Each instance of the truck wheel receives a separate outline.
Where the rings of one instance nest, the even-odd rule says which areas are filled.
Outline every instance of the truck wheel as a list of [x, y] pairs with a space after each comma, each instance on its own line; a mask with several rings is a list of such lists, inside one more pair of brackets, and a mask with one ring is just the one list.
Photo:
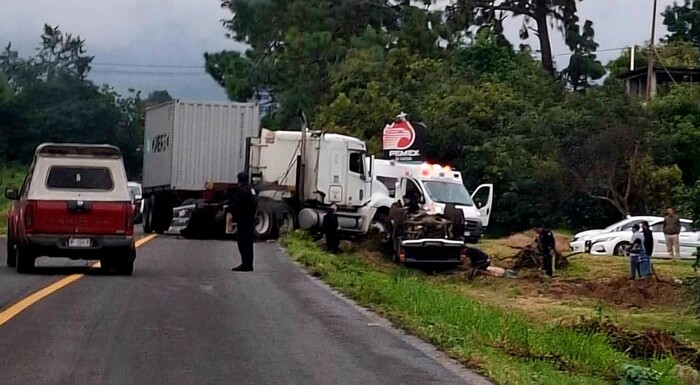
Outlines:
[[144, 202], [143, 223], [143, 229], [144, 233], [149, 234], [153, 232], [153, 226], [152, 228], [153, 218], [152, 201], [152, 197], [147, 197]]
[[163, 234], [169, 229], [172, 219], [172, 210], [175, 206], [172, 198], [167, 194], [160, 194], [156, 196], [155, 195], [152, 210], [152, 219], [151, 226], [154, 231], [159, 234]]
[[268, 239], [272, 234], [274, 230], [273, 212], [272, 211], [270, 205], [264, 205], [259, 207], [256, 213], [255, 220], [255, 237], [262, 239]]
[[35, 266], [35, 258], [27, 253], [24, 249], [20, 247], [16, 247], [15, 249], [16, 263], [15, 261], [17, 273], [31, 273]]
[[11, 237], [8, 234], [7, 242], [6, 247], [7, 245], [7, 249], [6, 262], [7, 266], [13, 268], [16, 266], [16, 247], [12, 241]]

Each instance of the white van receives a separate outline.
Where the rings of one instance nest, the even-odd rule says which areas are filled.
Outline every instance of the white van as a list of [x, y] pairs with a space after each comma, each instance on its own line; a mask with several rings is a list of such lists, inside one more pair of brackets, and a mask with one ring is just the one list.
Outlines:
[[493, 200], [493, 184], [485, 184], [478, 187], [471, 195], [463, 184], [461, 173], [446, 166], [424, 163], [403, 163], [390, 160], [375, 159], [373, 166], [373, 174], [377, 180], [383, 183], [387, 188], [391, 197], [395, 200], [408, 196], [417, 196], [422, 208], [430, 213], [443, 214], [446, 204], [453, 203], [464, 213], [465, 223], [465, 240], [470, 243], [477, 243], [488, 226]]

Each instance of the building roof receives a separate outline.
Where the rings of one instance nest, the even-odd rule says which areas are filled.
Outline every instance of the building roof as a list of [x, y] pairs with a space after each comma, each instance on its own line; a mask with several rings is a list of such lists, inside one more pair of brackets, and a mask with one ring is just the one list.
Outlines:
[[[656, 73], [664, 73], [668, 72], [672, 75], [695, 75], [700, 76], [700, 67], [669, 67], [655, 66], [654, 69]], [[642, 67], [635, 70], [626, 72], [616, 76], [620, 79], [626, 80], [636, 78], [647, 75], [647, 67]]]

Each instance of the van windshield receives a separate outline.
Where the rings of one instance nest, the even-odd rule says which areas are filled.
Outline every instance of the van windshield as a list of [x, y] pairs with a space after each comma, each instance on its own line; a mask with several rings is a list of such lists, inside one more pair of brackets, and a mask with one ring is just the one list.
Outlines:
[[461, 183], [457, 183], [438, 181], [424, 181], [423, 184], [428, 194], [433, 201], [440, 203], [451, 203], [462, 206], [475, 206], [466, 188]]

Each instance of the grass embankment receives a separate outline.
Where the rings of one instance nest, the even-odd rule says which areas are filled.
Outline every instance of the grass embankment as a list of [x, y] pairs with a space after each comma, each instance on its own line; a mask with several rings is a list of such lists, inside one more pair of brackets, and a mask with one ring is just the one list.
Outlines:
[[[514, 308], [532, 318], [544, 322], [558, 322], [564, 319], [579, 316], [597, 317], [601, 315], [610, 318], [624, 328], [634, 331], [642, 331], [648, 328], [654, 328], [675, 333], [679, 338], [696, 347], [700, 347], [700, 323], [690, 311], [691, 299], [686, 289], [675, 283], [676, 279], [684, 279], [694, 275], [691, 261], [676, 263], [666, 260], [654, 260], [654, 268], [661, 281], [651, 286], [641, 283], [628, 282], [625, 278], [629, 271], [628, 259], [621, 257], [594, 256], [582, 254], [569, 257], [571, 264], [568, 268], [557, 272], [558, 280], [550, 285], [544, 285], [538, 280], [479, 280], [462, 285], [462, 289], [470, 296], [483, 302], [502, 307]], [[493, 257], [496, 265], [507, 266], [507, 259], [517, 253], [518, 249], [532, 240], [527, 234], [500, 240], [484, 240], [478, 246]], [[557, 244], [566, 244], [562, 238]]]
[[[336, 257], [320, 251], [314, 243], [300, 233], [294, 233], [284, 238], [283, 243], [293, 258], [305, 266], [309, 271], [357, 302], [387, 317], [398, 326], [433, 343], [450, 356], [479, 371], [499, 384], [527, 385], [614, 384], [619, 380], [623, 365], [628, 363], [651, 367], [665, 374], [658, 384], [681, 384], [675, 372], [675, 362], [669, 359], [647, 360], [636, 360], [613, 348], [603, 335], [579, 333], [561, 325], [539, 322], [514, 308], [505, 308], [471, 296], [464, 291], [465, 283], [457, 280], [458, 275], [430, 277], [415, 271], [391, 266], [380, 261], [352, 254]], [[502, 295], [500, 303], [509, 302], [508, 295]]]
[[19, 188], [22, 184], [25, 173], [25, 169], [14, 167], [8, 167], [0, 165], [0, 234], [4, 234], [6, 231], [6, 214], [11, 204], [11, 202], [6, 199], [4, 194], [6, 188]]

